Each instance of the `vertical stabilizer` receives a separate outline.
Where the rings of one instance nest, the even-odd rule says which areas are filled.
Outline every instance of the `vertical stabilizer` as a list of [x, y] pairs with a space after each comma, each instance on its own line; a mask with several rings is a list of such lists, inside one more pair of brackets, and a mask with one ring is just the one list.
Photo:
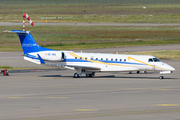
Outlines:
[[35, 52], [46, 51], [54, 51], [54, 50], [42, 47], [39, 46], [34, 39], [31, 34], [30, 31], [24, 31], [16, 30], [12, 30], [12, 32], [15, 32], [19, 37], [21, 44], [24, 54]]

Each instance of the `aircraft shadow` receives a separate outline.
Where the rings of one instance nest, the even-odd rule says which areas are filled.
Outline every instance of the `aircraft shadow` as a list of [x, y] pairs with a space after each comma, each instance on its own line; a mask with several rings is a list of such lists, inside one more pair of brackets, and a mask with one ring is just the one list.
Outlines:
[[60, 75], [41, 75], [43, 76], [38, 76], [41, 77], [63, 77]]
[[[82, 78], [86, 79], [85, 78], [87, 79], [92, 78], [90, 79], [97, 78], [112, 78], [117, 79], [115, 78], [126, 79], [159, 79], [158, 75], [157, 77], [140, 77], [142, 76], [139, 77], [135, 76], [137, 77], [133, 76], [118, 76], [112, 75], [108, 75], [106, 76], [95, 76], [91, 78], [91, 77], [82, 76], [79, 78], [74, 78], [77, 79], [84, 79]], [[52, 77], [67, 78], [73, 78], [73, 76], [69, 76], [55, 75], [43, 75], [38, 77]], [[177, 78], [172, 78], [166, 77], [164, 78], [165, 80], [170, 79], [179, 79]]]

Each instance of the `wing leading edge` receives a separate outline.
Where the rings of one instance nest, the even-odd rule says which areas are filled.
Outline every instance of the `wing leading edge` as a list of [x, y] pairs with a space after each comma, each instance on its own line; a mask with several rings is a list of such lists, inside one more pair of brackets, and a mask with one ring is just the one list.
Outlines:
[[75, 68], [73, 69], [80, 68], [86, 70], [100, 70], [100, 68], [98, 67], [84, 66], [77, 65], [73, 65], [61, 64], [51, 63], [47, 61], [47, 62], [44, 61], [39, 54], [37, 54], [38, 58], [31, 58], [33, 57], [30, 58], [26, 56], [26, 60], [33, 62], [37, 64], [41, 64], [51, 66], [57, 66], [67, 68], [69, 69], [70, 66], [70, 69]]

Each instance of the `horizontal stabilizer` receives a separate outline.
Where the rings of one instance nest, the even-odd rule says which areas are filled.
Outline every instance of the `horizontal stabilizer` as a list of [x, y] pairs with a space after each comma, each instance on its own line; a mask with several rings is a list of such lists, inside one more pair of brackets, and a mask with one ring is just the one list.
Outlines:
[[41, 61], [37, 59], [33, 59], [25, 56], [24, 59], [25, 60], [32, 62], [36, 64], [42, 64], [39, 62]]
[[15, 30], [10, 31], [6, 30], [8, 31], [4, 31], [2, 32], [12, 33], [16, 33], [19, 34], [17, 33], [22, 34], [27, 34], [31, 31], [27, 31]]

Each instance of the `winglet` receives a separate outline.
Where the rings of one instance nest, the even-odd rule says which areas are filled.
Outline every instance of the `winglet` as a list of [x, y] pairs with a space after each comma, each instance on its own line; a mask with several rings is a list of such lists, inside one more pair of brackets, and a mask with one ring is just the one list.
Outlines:
[[41, 58], [39, 54], [37, 54], [41, 63], [41, 64], [45, 64], [44, 60]]

